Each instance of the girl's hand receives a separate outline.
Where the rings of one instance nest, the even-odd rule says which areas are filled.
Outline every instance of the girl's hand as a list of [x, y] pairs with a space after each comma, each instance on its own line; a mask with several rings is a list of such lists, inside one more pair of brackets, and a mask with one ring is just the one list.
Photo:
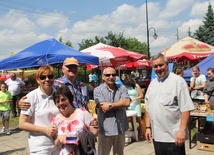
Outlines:
[[57, 127], [54, 125], [47, 127], [45, 131], [45, 134], [49, 136], [49, 137], [53, 137], [57, 132]]

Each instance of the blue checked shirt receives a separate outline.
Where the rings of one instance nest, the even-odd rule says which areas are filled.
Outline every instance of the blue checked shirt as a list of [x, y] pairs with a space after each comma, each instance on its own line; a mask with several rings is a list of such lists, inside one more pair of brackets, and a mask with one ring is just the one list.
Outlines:
[[54, 86], [56, 89], [61, 86], [64, 85], [68, 86], [68, 87], [72, 93], [73, 95], [73, 106], [77, 108], [81, 108], [83, 107], [87, 109], [87, 105], [89, 101], [89, 97], [87, 87], [84, 85], [85, 84], [77, 80], [75, 81], [74, 85], [70, 84], [66, 77], [64, 75], [63, 77], [55, 80], [54, 85]]

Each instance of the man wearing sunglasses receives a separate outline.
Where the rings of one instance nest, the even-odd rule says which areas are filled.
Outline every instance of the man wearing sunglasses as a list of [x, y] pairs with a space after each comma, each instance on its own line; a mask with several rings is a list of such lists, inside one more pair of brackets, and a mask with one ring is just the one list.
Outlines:
[[128, 128], [128, 122], [126, 114], [126, 109], [130, 104], [130, 100], [127, 89], [124, 85], [120, 85], [115, 83], [116, 79], [116, 72], [114, 68], [109, 67], [103, 70], [102, 79], [104, 81], [102, 84], [95, 88], [94, 93], [94, 98], [97, 105], [98, 123], [99, 130], [98, 139], [98, 154], [101, 155], [109, 155], [111, 150], [112, 145], [113, 147], [113, 154], [123, 155], [124, 153], [125, 139], [125, 132]]

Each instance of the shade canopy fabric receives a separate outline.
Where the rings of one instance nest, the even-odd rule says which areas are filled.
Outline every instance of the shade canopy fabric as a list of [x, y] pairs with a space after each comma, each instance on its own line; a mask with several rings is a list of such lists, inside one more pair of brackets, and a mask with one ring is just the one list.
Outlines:
[[45, 40], [37, 43], [21, 51], [13, 56], [7, 58], [0, 61], [0, 70], [8, 70], [18, 68], [26, 68], [37, 67], [42, 66], [47, 64], [51, 65], [60, 64], [66, 59], [64, 58], [72, 57], [76, 58], [79, 62], [79, 63], [90, 64], [98, 65], [99, 61], [98, 57], [91, 55], [89, 55], [73, 49], [65, 45], [53, 38], [51, 39]]
[[[91, 55], [99, 57], [99, 60], [100, 66], [105, 67], [110, 66], [115, 67], [120, 66], [120, 65], [129, 63], [137, 60], [145, 58], [146, 56], [145, 54], [141, 54], [134, 52], [129, 51], [119, 47], [116, 47], [108, 45], [101, 43], [99, 43], [95, 45], [85, 49], [80, 52], [82, 52]], [[97, 67], [95, 66], [91, 66], [91, 68]]]
[[[210, 68], [214, 68], [214, 62], [213, 64], [214, 60], [214, 53], [212, 53], [212, 54], [196, 65], [200, 68], [200, 73], [205, 75], [207, 78], [208, 80], [207, 73], [207, 69]], [[185, 80], [189, 82], [192, 75], [191, 72], [192, 74], [192, 68], [188, 69], [184, 71], [184, 76], [183, 76]]]
[[196, 39], [189, 37], [187, 37], [177, 42], [170, 47], [165, 49], [163, 52], [160, 52], [166, 56], [169, 62], [173, 62], [175, 64], [188, 64], [188, 62], [192, 62], [195, 64], [196, 64], [214, 52], [214, 47], [208, 44], [202, 42]]

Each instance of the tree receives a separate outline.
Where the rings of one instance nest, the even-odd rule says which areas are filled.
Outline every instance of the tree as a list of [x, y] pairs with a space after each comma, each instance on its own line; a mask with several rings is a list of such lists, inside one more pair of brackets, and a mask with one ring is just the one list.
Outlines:
[[59, 42], [60, 42], [68, 46], [73, 48], [72, 43], [72, 42], [68, 40], [68, 42], [67, 40], [65, 44], [63, 41], [62, 35], [61, 37], [60, 35]]
[[125, 49], [139, 53], [148, 54], [147, 51], [147, 44], [145, 43], [140, 42], [140, 41], [135, 38], [128, 38], [127, 40], [126, 38], [127, 44], [127, 48]]
[[100, 42], [104, 43], [105, 44], [117, 47], [125, 48], [124, 49], [139, 53], [147, 54], [147, 47], [146, 43], [142, 43], [138, 40], [135, 38], [125, 38], [123, 32], [118, 34], [118, 35], [110, 31], [107, 36], [101, 37], [95, 36], [94, 40], [90, 39], [82, 40], [82, 42], [77, 44], [79, 44], [79, 50], [82, 50], [89, 47], [94, 45]]
[[65, 45], [70, 46], [68, 47], [73, 47], [71, 41], [67, 40], [69, 41], [66, 41]]
[[214, 13], [211, 5], [209, 2], [208, 9], [208, 10], [204, 18], [205, 20], [203, 21], [203, 25], [199, 26], [198, 31], [197, 29], [193, 36], [194, 38], [206, 43], [214, 46]]

